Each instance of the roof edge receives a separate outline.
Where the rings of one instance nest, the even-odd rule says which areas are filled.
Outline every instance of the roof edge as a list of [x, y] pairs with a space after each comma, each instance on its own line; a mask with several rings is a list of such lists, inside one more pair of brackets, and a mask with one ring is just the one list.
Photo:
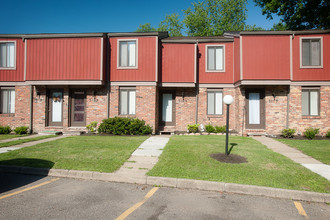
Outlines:
[[160, 38], [164, 38], [168, 37], [168, 32], [123, 32], [121, 33], [108, 33], [107, 36], [110, 37], [130, 37], [147, 36], [158, 36]]
[[238, 34], [243, 35], [290, 35], [294, 34], [299, 35], [316, 34], [329, 34], [330, 32], [330, 30], [310, 30], [294, 31], [288, 30], [290, 31], [242, 31]]
[[204, 43], [221, 42], [233, 42], [234, 40], [233, 38], [229, 38], [225, 39], [224, 38], [220, 39], [213, 39], [209, 38], [211, 39], [164, 39], [163, 38], [162, 43]]

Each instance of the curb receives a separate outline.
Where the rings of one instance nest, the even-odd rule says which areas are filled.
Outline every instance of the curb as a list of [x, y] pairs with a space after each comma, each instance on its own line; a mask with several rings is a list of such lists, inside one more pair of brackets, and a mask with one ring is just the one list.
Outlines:
[[259, 186], [248, 185], [229, 183], [198, 180], [173, 178], [148, 176], [140, 177], [129, 177], [114, 173], [105, 173], [90, 171], [82, 171], [72, 170], [56, 169], [38, 168], [14, 166], [0, 165], [0, 172], [26, 174], [47, 176], [82, 179], [87, 180], [96, 180], [110, 182], [115, 182], [139, 184], [155, 185], [167, 187], [171, 187], [185, 189], [193, 189], [209, 191], [218, 191], [226, 193], [230, 193], [247, 195], [262, 196], [275, 198], [297, 200], [302, 201], [315, 202], [330, 203], [330, 194], [326, 193], [322, 193], [303, 191], [283, 189]]

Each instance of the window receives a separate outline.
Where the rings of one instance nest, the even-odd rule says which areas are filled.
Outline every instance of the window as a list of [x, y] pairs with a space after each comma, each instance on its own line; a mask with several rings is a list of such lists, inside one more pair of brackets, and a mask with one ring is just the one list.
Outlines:
[[306, 39], [302, 38], [301, 41], [301, 67], [307, 67], [311, 68], [316, 67], [322, 67], [322, 43], [321, 38], [316, 38]]
[[119, 47], [118, 66], [120, 68], [136, 68], [137, 66], [137, 40], [120, 40], [119, 43]]
[[0, 42], [0, 68], [15, 68], [15, 42]]
[[218, 90], [208, 90], [207, 93], [207, 114], [210, 115], [221, 115], [222, 113], [222, 91]]
[[305, 116], [318, 116], [319, 114], [319, 89], [302, 89], [302, 115]]
[[206, 71], [209, 72], [223, 72], [224, 70], [224, 46], [206, 46], [206, 54], [207, 52], [206, 59], [207, 66]]
[[15, 113], [15, 89], [11, 88], [2, 88], [1, 91], [1, 113], [4, 114]]
[[136, 98], [136, 92], [135, 87], [128, 87], [124, 88], [120, 88], [120, 115], [133, 115], [135, 114]]

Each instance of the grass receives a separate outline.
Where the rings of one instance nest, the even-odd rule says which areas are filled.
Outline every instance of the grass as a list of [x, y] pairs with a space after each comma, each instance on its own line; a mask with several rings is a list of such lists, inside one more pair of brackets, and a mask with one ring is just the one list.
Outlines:
[[330, 165], [330, 140], [303, 140], [283, 139], [275, 139], [281, 142], [297, 149], [301, 151], [305, 154], [310, 156], [320, 161], [325, 164]]
[[0, 140], [10, 139], [14, 138], [27, 136], [29, 134], [21, 135], [16, 135], [6, 134], [2, 134], [4, 135], [0, 135]]
[[148, 138], [147, 136], [73, 136], [25, 148], [2, 154], [0, 154], [0, 164], [47, 168], [94, 171], [105, 172], [112, 172], [118, 169], [128, 159], [131, 154], [142, 142]]
[[183, 178], [204, 180], [253, 185], [300, 190], [322, 192], [330, 192], [329, 181], [285, 157], [270, 150], [260, 143], [251, 138], [243, 137], [230, 137], [229, 143], [237, 144], [232, 149], [231, 154], [236, 154], [247, 158], [248, 163], [236, 164], [232, 164], [222, 163], [208, 156], [214, 153], [224, 153], [225, 149], [225, 136], [173, 136], [170, 140], [159, 159], [159, 161], [153, 169], [146, 174], [153, 176], [160, 176], [178, 178]]
[[53, 137], [56, 137], [56, 135], [44, 135], [46, 136], [42, 136], [30, 138], [23, 139], [12, 141], [1, 143], [0, 144], [0, 148], [5, 147], [13, 146], [16, 145], [25, 143], [35, 141], [41, 140]]

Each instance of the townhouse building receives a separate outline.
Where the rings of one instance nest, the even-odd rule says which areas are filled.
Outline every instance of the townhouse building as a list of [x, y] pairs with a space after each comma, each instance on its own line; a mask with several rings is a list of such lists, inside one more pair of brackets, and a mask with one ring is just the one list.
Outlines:
[[230, 129], [242, 135], [255, 134], [267, 134], [278, 135], [283, 128], [295, 128], [300, 134], [308, 127], [320, 128], [321, 135], [330, 129], [330, 30], [313, 30], [311, 31], [269, 31], [247, 32], [226, 32], [224, 36], [206, 37], [168, 37], [167, 32], [127, 33], [46, 34], [19, 35], [0, 34], [0, 124], [15, 127], [24, 125], [30, 127], [35, 133], [49, 130], [65, 132], [85, 130], [85, 126], [93, 121], [100, 122], [107, 117], [135, 117], [145, 120], [153, 129], [153, 133], [164, 132], [186, 131], [188, 124], [200, 124], [225, 125], [226, 114], [223, 96], [230, 94], [235, 98], [230, 110]]

